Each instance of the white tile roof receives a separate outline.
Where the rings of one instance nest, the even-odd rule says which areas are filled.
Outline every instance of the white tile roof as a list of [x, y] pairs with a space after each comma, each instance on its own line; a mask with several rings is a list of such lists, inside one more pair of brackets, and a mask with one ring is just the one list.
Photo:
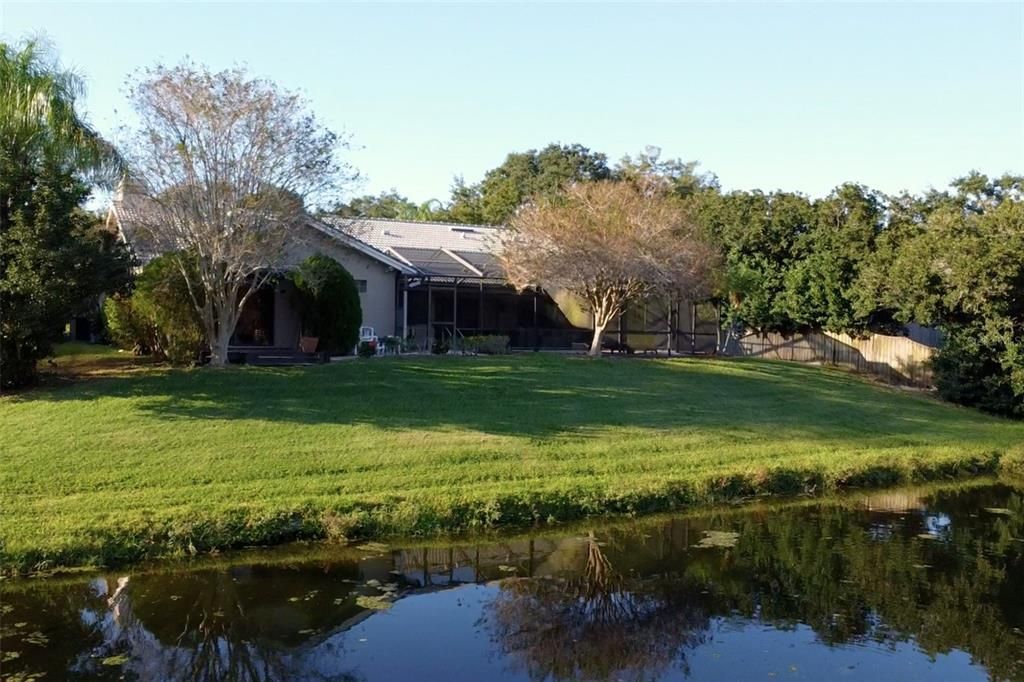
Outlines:
[[495, 254], [501, 250], [500, 236], [505, 228], [486, 225], [472, 225], [436, 222], [421, 222], [385, 219], [357, 218], [342, 218], [328, 215], [319, 219], [382, 251], [405, 248], [428, 249], [445, 249], [461, 252]]

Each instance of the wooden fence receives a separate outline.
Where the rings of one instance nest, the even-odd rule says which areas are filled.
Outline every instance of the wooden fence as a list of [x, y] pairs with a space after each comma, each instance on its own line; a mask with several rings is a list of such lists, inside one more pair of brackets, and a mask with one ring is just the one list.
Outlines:
[[777, 333], [750, 333], [729, 342], [725, 354], [811, 363], [831, 364], [877, 375], [893, 383], [931, 388], [933, 381], [930, 360], [937, 349], [906, 337], [875, 334], [863, 339], [827, 332], [814, 332], [786, 337]]

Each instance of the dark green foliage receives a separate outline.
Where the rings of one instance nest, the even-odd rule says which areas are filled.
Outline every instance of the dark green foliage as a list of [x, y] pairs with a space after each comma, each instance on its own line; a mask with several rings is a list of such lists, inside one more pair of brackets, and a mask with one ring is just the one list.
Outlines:
[[964, 327], [947, 331], [943, 346], [933, 360], [937, 389], [943, 398], [961, 404], [976, 407], [990, 412], [1012, 416], [1024, 416], [1024, 394], [1014, 394], [1010, 373], [1004, 370], [1002, 359], [1006, 349], [992, 346], [985, 342], [985, 335], [978, 328]]
[[128, 256], [95, 217], [78, 208], [88, 195], [88, 189], [65, 167], [49, 161], [11, 171], [13, 160], [4, 157], [0, 149], [0, 201], [10, 201], [9, 221], [0, 228], [0, 388], [11, 388], [32, 383], [36, 376], [36, 362], [50, 354], [53, 341], [59, 338], [65, 323], [72, 317], [94, 307], [100, 294], [124, 287], [128, 277]]
[[436, 355], [443, 355], [447, 354], [450, 350], [450, 345], [446, 341], [440, 340], [435, 340], [431, 346], [431, 352]]
[[[131, 295], [107, 298], [103, 306], [111, 339], [118, 345], [141, 354], [153, 354], [174, 364], [185, 365], [197, 362], [206, 344], [202, 323], [189, 292], [188, 284], [179, 267], [177, 256], [166, 255], [154, 259], [147, 264], [137, 278]], [[183, 262], [189, 263], [191, 259], [184, 257]]]
[[464, 352], [472, 354], [497, 355], [508, 353], [510, 340], [508, 336], [504, 335], [478, 335], [476, 336], [468, 336], [463, 339], [461, 345]]
[[384, 336], [379, 339], [379, 341], [385, 354], [397, 354], [403, 351], [403, 341], [401, 336]]
[[487, 172], [479, 184], [468, 187], [461, 178], [457, 178], [452, 189], [452, 200], [446, 212], [447, 219], [457, 222], [472, 223], [505, 224], [525, 200], [534, 195], [551, 196], [568, 183], [576, 181], [603, 180], [612, 176], [604, 154], [594, 152], [579, 144], [564, 145], [550, 144], [540, 150], [510, 153], [501, 165]]
[[475, 185], [467, 185], [462, 177], [456, 177], [451, 188], [451, 199], [449, 204], [440, 215], [441, 219], [453, 222], [467, 224], [482, 224], [486, 222], [483, 214], [481, 189], [479, 184]]
[[131, 350], [138, 355], [146, 355], [151, 353], [156, 344], [156, 330], [145, 321], [134, 309], [132, 297], [123, 295], [115, 295], [105, 299], [102, 305], [102, 310], [106, 331], [112, 345], [122, 349]]
[[813, 227], [801, 236], [796, 248], [804, 256], [792, 263], [785, 275], [784, 289], [779, 306], [786, 316], [798, 326], [857, 334], [878, 326], [873, 309], [860, 316], [855, 309], [856, 290], [862, 266], [872, 255], [877, 237], [884, 227], [884, 197], [862, 186], [847, 184], [836, 189], [827, 198], [815, 203], [815, 221]]
[[805, 254], [807, 237], [814, 225], [814, 209], [811, 201], [802, 195], [790, 193], [735, 192], [723, 195], [713, 192], [701, 194], [697, 203], [698, 216], [711, 238], [720, 246], [726, 265], [725, 289], [721, 294], [729, 303], [726, 317], [730, 323], [765, 331], [792, 331], [797, 324], [787, 315], [782, 299], [786, 286], [787, 271]]
[[419, 207], [393, 189], [391, 191], [383, 192], [376, 196], [372, 195], [366, 195], [352, 199], [348, 202], [337, 205], [331, 212], [342, 217], [358, 218], [379, 218], [412, 220], [418, 217]]
[[891, 307], [900, 321], [914, 321], [940, 326], [946, 331], [947, 345], [935, 360], [936, 380], [940, 391], [946, 398], [1001, 414], [1021, 416], [1024, 399], [1024, 198], [1021, 178], [1004, 177], [993, 181], [977, 173], [954, 182], [955, 193], [925, 197], [916, 208], [919, 218], [903, 228], [903, 238], [887, 261], [884, 280], [873, 288], [882, 305]]
[[99, 294], [122, 287], [127, 278], [127, 256], [99, 226], [98, 220], [79, 209], [89, 194], [81, 175], [88, 172], [100, 175], [119, 166], [118, 157], [77, 112], [74, 103], [83, 90], [81, 79], [60, 67], [40, 42], [28, 41], [18, 49], [0, 41], [0, 178], [0, 390], [30, 384], [36, 379], [36, 362], [50, 353], [52, 343], [70, 317], [95, 307]]
[[357, 286], [351, 275], [336, 260], [321, 254], [315, 254], [304, 261], [290, 276], [302, 298], [301, 309], [304, 328], [307, 334], [318, 337], [320, 351], [337, 354], [349, 354], [359, 341], [359, 329], [362, 319], [362, 311]]

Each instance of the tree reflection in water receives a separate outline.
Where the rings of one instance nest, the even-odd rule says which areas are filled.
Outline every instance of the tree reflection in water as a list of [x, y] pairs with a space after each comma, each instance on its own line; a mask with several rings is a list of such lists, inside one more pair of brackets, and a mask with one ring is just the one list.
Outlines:
[[[160, 575], [156, 583], [159, 599], [147, 590], [147, 576], [118, 578], [112, 594], [107, 601], [107, 612], [94, 615], [94, 627], [100, 631], [102, 644], [80, 654], [70, 668], [74, 674], [89, 675], [104, 672], [96, 665], [122, 654], [127, 658], [123, 670], [128, 679], [153, 680], [180, 680], [245, 682], [269, 680], [356, 680], [350, 673], [318, 673], [315, 663], [325, 657], [340, 656], [340, 647], [321, 641], [315, 658], [304, 655], [307, 646], [288, 647], [292, 625], [281, 605], [289, 603], [285, 595], [260, 594], [256, 602], [242, 594], [231, 571], [205, 571], [196, 574]], [[300, 642], [310, 639], [311, 630], [301, 632]]]
[[583, 540], [578, 572], [567, 577], [508, 578], [500, 582], [500, 591], [484, 617], [501, 649], [526, 669], [531, 679], [609, 679], [627, 671], [635, 678], [654, 677], [676, 662], [687, 672], [685, 649], [701, 643], [709, 621], [708, 615], [691, 593], [678, 582], [618, 573], [592, 532]]

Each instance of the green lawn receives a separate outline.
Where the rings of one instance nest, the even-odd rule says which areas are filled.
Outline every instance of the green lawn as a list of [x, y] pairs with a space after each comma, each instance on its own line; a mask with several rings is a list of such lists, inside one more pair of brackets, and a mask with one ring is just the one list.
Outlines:
[[875, 485], [1005, 470], [1024, 461], [1024, 424], [995, 419], [922, 396], [877, 386], [839, 371], [766, 361], [591, 359], [531, 354], [496, 358], [381, 358], [314, 367], [176, 371], [145, 368], [124, 376], [101, 377], [0, 399], [0, 566], [8, 570], [116, 562], [246, 544], [266, 544], [298, 538], [423, 533], [577, 518], [591, 514], [659, 511], [762, 493], [826, 492], [840, 487]]

